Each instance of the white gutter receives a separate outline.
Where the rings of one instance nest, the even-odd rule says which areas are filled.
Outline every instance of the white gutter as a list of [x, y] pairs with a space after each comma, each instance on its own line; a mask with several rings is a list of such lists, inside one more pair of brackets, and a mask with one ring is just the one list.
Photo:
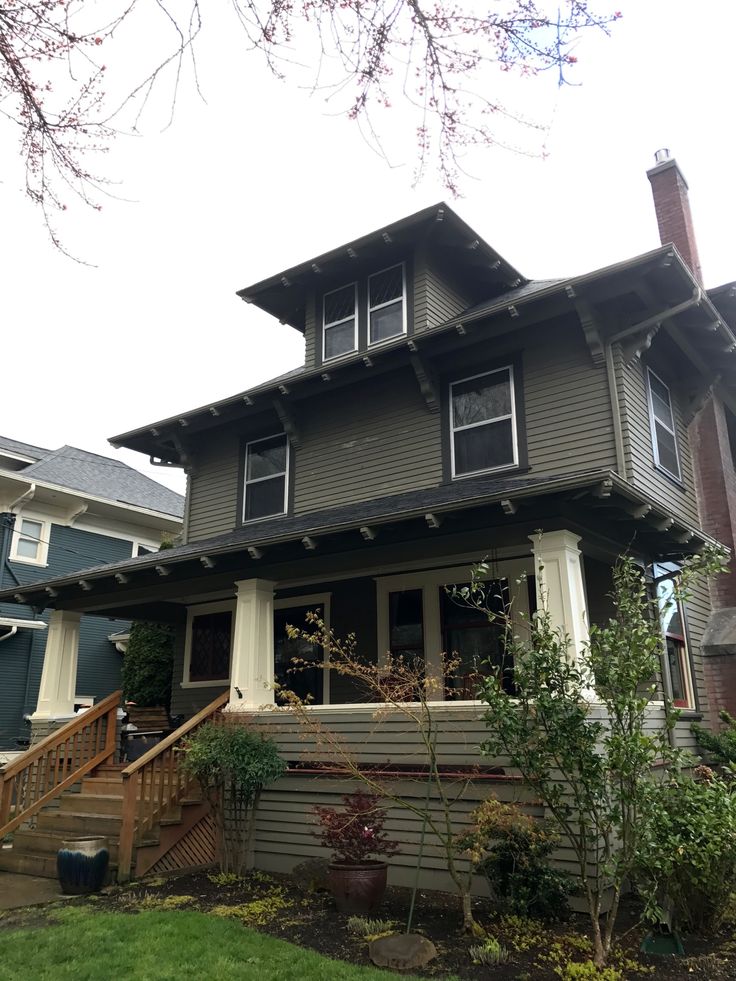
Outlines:
[[0, 627], [12, 627], [16, 629], [23, 628], [39, 630], [44, 630], [48, 628], [44, 621], [34, 620], [30, 620], [22, 618], [15, 618], [0, 616]]

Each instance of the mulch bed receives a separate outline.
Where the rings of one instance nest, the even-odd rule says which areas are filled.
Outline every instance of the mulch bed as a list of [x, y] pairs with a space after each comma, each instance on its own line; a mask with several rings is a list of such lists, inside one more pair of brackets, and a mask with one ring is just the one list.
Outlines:
[[[255, 872], [236, 882], [223, 884], [213, 872], [145, 879], [125, 887], [112, 887], [99, 896], [72, 902], [93, 904], [96, 909], [133, 913], [140, 909], [192, 908], [222, 916], [231, 916], [258, 930], [339, 960], [369, 965], [368, 942], [348, 931], [348, 916], [337, 913], [329, 894], [300, 887], [292, 877]], [[551, 981], [559, 978], [554, 968], [569, 961], [584, 961], [589, 959], [587, 922], [583, 916], [572, 916], [568, 921], [551, 925], [504, 916], [487, 901], [478, 900], [475, 906], [476, 919], [509, 950], [509, 962], [491, 967], [472, 964], [468, 949], [476, 942], [460, 933], [461, 920], [457, 899], [444, 893], [422, 892], [418, 895], [413, 929], [431, 939], [439, 951], [438, 958], [417, 975], [432, 978], [486, 979], [492, 977], [501, 981]], [[644, 932], [637, 924], [633, 905], [621, 914], [622, 941], [613, 964], [621, 969], [624, 978], [651, 977], [677, 981], [734, 981], [736, 977], [736, 943], [726, 934], [711, 938], [683, 937], [686, 957], [643, 955], [638, 951]], [[376, 918], [392, 921], [396, 933], [404, 929], [411, 895], [407, 889], [390, 889]], [[38, 908], [30, 924], [17, 915], [0, 920], [0, 928], [38, 925]]]

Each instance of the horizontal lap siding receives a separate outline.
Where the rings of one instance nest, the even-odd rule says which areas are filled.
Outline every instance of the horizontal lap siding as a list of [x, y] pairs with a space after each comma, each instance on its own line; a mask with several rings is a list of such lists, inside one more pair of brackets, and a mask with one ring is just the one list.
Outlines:
[[529, 464], [534, 474], [561, 474], [600, 468], [615, 468], [615, 450], [610, 399], [605, 371], [593, 365], [579, 325], [559, 322], [550, 330], [549, 326], [529, 332], [525, 339], [523, 359], [525, 412]]
[[[682, 488], [655, 468], [648, 404], [648, 396], [644, 364], [637, 360], [631, 365], [623, 365], [619, 356], [622, 384], [624, 424], [624, 437], [627, 472], [633, 484], [652, 498], [675, 517], [697, 526], [699, 522], [693, 476], [693, 466], [687, 428], [683, 422], [681, 405], [677, 390], [665, 374], [663, 379], [670, 387], [676, 424], [678, 450], [682, 475]], [[652, 367], [655, 372], [662, 374], [653, 362]]]
[[206, 442], [202, 441], [197, 448], [195, 472], [190, 476], [190, 496], [188, 541], [192, 542], [233, 529], [236, 525], [238, 488], [239, 444], [237, 435], [231, 428], [209, 435]]
[[301, 406], [299, 416], [301, 444], [295, 454], [294, 510], [296, 514], [440, 484], [442, 476], [440, 417], [428, 411], [413, 373], [408, 369], [379, 376], [354, 388], [334, 391]]
[[470, 301], [448, 283], [430, 266], [418, 260], [416, 264], [415, 277], [415, 303], [414, 308], [416, 333], [436, 327], [457, 316], [470, 306]]

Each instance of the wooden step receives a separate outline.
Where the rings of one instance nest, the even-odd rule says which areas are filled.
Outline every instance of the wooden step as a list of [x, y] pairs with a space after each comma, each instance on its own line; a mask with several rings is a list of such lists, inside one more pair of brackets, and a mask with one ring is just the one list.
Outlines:
[[64, 812], [60, 810], [55, 812], [41, 812], [38, 816], [37, 829], [54, 833], [66, 838], [99, 835], [117, 839], [119, 835], [121, 820], [120, 815], [85, 813]]
[[65, 794], [60, 798], [59, 813], [92, 814], [108, 814], [121, 815], [123, 799], [122, 794], [118, 796], [81, 793], [76, 794]]
[[[49, 878], [57, 878], [57, 859], [55, 853], [27, 851], [18, 851], [14, 848], [0, 850], [0, 870], [4, 871]], [[115, 881], [115, 873], [117, 866], [111, 862], [109, 869], [108, 881]]]
[[[64, 835], [47, 831], [31, 830], [15, 832], [11, 852], [21, 853], [30, 852], [51, 854], [55, 857], [64, 840], [67, 840]], [[117, 862], [117, 850], [118, 844], [116, 839], [108, 839], [108, 844], [111, 860]]]

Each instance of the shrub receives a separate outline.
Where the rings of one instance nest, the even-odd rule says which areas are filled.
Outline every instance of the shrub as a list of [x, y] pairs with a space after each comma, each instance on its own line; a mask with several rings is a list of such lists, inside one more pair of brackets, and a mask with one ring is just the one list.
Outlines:
[[645, 900], [647, 919], [661, 923], [670, 911], [676, 925], [687, 930], [701, 931], [718, 929], [728, 911], [731, 894], [736, 890], [736, 798], [729, 785], [706, 767], [698, 767], [692, 776], [684, 774], [670, 775], [663, 781], [651, 784], [646, 795], [642, 818], [644, 833], [640, 842], [635, 876], [639, 890]]
[[398, 843], [388, 838], [383, 829], [386, 817], [385, 807], [378, 796], [361, 791], [356, 791], [343, 797], [343, 810], [320, 806], [314, 808], [319, 824], [318, 836], [322, 845], [332, 851], [335, 861], [350, 864], [361, 864], [371, 860], [371, 856], [384, 855], [389, 856], [398, 852]]
[[476, 869], [487, 877], [492, 895], [499, 899], [510, 913], [552, 920], [563, 918], [567, 911], [567, 898], [572, 891], [572, 881], [569, 875], [549, 866], [549, 857], [560, 839], [546, 823], [539, 822], [522, 812], [518, 805], [502, 803], [493, 797], [481, 804], [473, 813], [474, 828], [458, 838], [459, 846], [467, 852]]
[[508, 959], [508, 952], [506, 948], [501, 945], [497, 939], [493, 938], [487, 938], [484, 942], [470, 947], [469, 952], [472, 963], [490, 966], [505, 963]]
[[156, 624], [139, 622], [131, 625], [128, 645], [123, 659], [122, 672], [122, 681], [125, 699], [141, 706], [164, 706], [168, 709], [170, 705], [174, 638], [171, 629], [167, 626]]
[[723, 710], [719, 713], [719, 717], [727, 727], [717, 732], [710, 731], [695, 723], [691, 727], [699, 745], [706, 751], [713, 762], [728, 767], [733, 767], [736, 763], [736, 720], [727, 711]]
[[561, 967], [555, 968], [555, 972], [562, 981], [624, 981], [622, 973], [617, 968], [609, 967], [601, 969], [596, 966], [593, 961], [589, 960], [584, 962], [570, 962]]

